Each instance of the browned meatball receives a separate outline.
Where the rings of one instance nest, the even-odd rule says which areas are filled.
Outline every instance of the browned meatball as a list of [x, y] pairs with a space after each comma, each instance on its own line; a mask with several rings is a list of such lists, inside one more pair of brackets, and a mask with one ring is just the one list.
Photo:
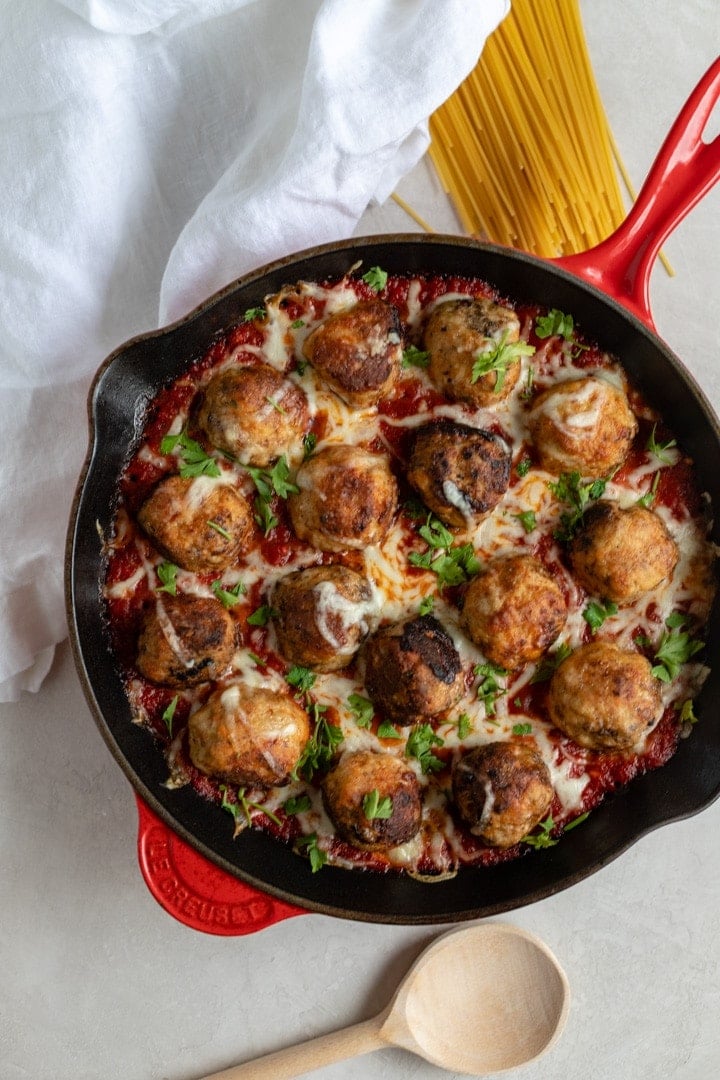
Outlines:
[[192, 686], [219, 678], [229, 667], [235, 650], [234, 623], [227, 611], [215, 600], [184, 595], [162, 595], [146, 613], [138, 643], [137, 668], [146, 678], [155, 683], [176, 687]]
[[255, 366], [229, 367], [215, 374], [206, 387], [197, 421], [213, 446], [232, 455], [244, 464], [263, 467], [279, 456], [290, 454], [299, 444], [310, 423], [308, 403], [304, 392], [289, 379], [267, 364], [260, 364]]
[[609, 474], [623, 462], [629, 451], [637, 430], [637, 422], [623, 390], [601, 377], [588, 376], [559, 383], [540, 393], [534, 401], [529, 417], [529, 423], [541, 466], [553, 474], [578, 471], [585, 477], [600, 477]]
[[[417, 777], [411, 768], [401, 760], [388, 754], [360, 750], [343, 754], [338, 764], [327, 776], [323, 785], [323, 798], [325, 806], [340, 836], [351, 844], [364, 850], [380, 851], [390, 849], [411, 840], [419, 831], [422, 811], [420, 791]], [[373, 803], [380, 804], [386, 799], [392, 800], [390, 816], [371, 817]]]
[[548, 698], [548, 707], [552, 723], [580, 745], [593, 750], [628, 750], [636, 746], [642, 738], [656, 723], [662, 708], [659, 682], [652, 676], [650, 662], [638, 653], [626, 650], [609, 641], [595, 641], [580, 647], [561, 663], [551, 679]]
[[249, 546], [255, 533], [252, 511], [245, 498], [232, 486], [204, 476], [188, 479], [174, 475], [160, 481], [139, 511], [138, 522], [159, 551], [176, 565], [190, 571], [200, 572], [224, 569], [234, 563], [241, 551]]
[[361, 549], [381, 542], [391, 526], [397, 505], [397, 485], [385, 457], [353, 446], [339, 445], [329, 447], [313, 455], [299, 469], [295, 481], [300, 491], [289, 496], [288, 507], [293, 527], [298, 537], [323, 550], [340, 551], [350, 548]]
[[471, 832], [492, 847], [507, 848], [521, 841], [546, 815], [551, 805], [554, 793], [548, 768], [536, 749], [524, 743], [514, 742], [494, 742], [476, 748], [463, 755], [454, 766], [452, 778], [453, 797], [462, 818], [468, 825]]
[[636, 505], [623, 509], [605, 500], [590, 505], [569, 547], [570, 560], [577, 580], [588, 592], [621, 604], [632, 602], [653, 589], [672, 574], [679, 557], [678, 549], [660, 518], [650, 510]]
[[205, 774], [233, 784], [266, 787], [283, 785], [288, 783], [310, 735], [309, 718], [304, 709], [288, 695], [271, 690], [237, 683], [214, 692], [203, 706], [190, 716], [188, 727], [190, 757], [196, 767]]
[[289, 661], [322, 672], [334, 671], [347, 666], [371, 628], [371, 622], [377, 614], [377, 605], [370, 582], [364, 576], [343, 566], [332, 565], [311, 567], [292, 572], [277, 583], [272, 598], [273, 618], [280, 652]]
[[508, 487], [512, 454], [504, 441], [492, 433], [449, 420], [440, 420], [424, 426], [416, 434], [407, 474], [408, 481], [419, 493], [425, 503], [447, 526], [465, 527], [477, 522], [496, 506]]
[[559, 635], [566, 621], [567, 603], [561, 587], [539, 560], [531, 554], [520, 554], [494, 560], [480, 575], [471, 581], [466, 594], [463, 612], [463, 623], [469, 635], [491, 662], [508, 670], [516, 670], [528, 663], [537, 660]]
[[487, 352], [503, 341], [513, 343], [519, 340], [520, 324], [515, 312], [488, 299], [479, 298], [456, 299], [438, 303], [433, 309], [427, 321], [424, 332], [424, 344], [430, 355], [428, 370], [431, 380], [440, 392], [452, 400], [466, 402], [477, 407], [490, 407], [507, 398], [520, 377], [521, 367], [519, 359], [510, 363], [502, 374], [492, 370], [473, 381], [472, 372], [479, 353]]
[[330, 386], [347, 404], [363, 408], [374, 405], [390, 391], [400, 369], [402, 354], [399, 313], [393, 306], [376, 298], [358, 302], [353, 308], [331, 315], [308, 336], [303, 345], [303, 353]]
[[461, 697], [464, 689], [464, 678], [459, 655], [451, 637], [434, 616], [424, 615], [382, 628], [368, 639], [364, 651], [366, 668], [365, 683], [368, 694], [376, 707], [388, 718], [402, 725], [409, 725], [421, 718], [432, 717], [453, 707]]

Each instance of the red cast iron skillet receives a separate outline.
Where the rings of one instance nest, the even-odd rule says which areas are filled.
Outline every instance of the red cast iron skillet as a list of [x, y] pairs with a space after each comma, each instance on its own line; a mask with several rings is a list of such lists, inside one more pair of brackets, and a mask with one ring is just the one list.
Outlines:
[[[75, 498], [67, 544], [67, 604], [71, 639], [77, 667], [90, 708], [112, 753], [140, 797], [141, 828], [160, 821], [196, 866], [207, 866], [227, 884], [226, 874], [256, 889], [278, 909], [266, 922], [303, 909], [376, 922], [427, 923], [477, 918], [530, 903], [568, 887], [599, 869], [656, 826], [700, 812], [720, 794], [720, 663], [715, 663], [696, 706], [700, 721], [666, 767], [640, 778], [608, 798], [583, 825], [555, 846], [489, 869], [464, 869], [453, 879], [431, 885], [407, 877], [348, 871], [330, 867], [312, 875], [308, 862], [262, 832], [248, 830], [234, 840], [227, 816], [188, 787], [172, 791], [163, 786], [168, 774], [163, 756], [146, 731], [132, 723], [121, 679], [110, 651], [100, 592], [104, 567], [99, 533], [110, 533], [118, 476], [141, 434], [146, 410], [154, 397], [248, 309], [288, 282], [341, 277], [360, 258], [365, 266], [379, 265], [392, 274], [447, 273], [482, 277], [512, 299], [572, 312], [583, 333], [617, 356], [652, 404], [664, 415], [695, 462], [701, 486], [720, 509], [720, 427], [710, 405], [688, 371], [655, 333], [647, 296], [651, 266], [666, 236], [720, 176], [720, 136], [706, 145], [701, 136], [720, 91], [720, 59], [697, 86], [672, 129], [626, 222], [613, 236], [588, 253], [551, 263], [518, 251], [455, 237], [404, 235], [350, 240], [317, 248], [277, 261], [235, 282], [178, 323], [128, 342], [103, 362], [90, 393], [90, 447]], [[720, 642], [720, 606], [716, 604], [707, 633], [707, 656], [716, 659]], [[199, 926], [197, 913], [188, 908], [186, 921]]]

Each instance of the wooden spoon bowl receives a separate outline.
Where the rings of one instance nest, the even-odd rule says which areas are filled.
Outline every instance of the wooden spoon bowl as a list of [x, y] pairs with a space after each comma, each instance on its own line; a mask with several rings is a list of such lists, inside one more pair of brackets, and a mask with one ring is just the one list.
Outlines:
[[404, 1048], [447, 1070], [478, 1076], [500, 1072], [534, 1060], [551, 1047], [563, 1030], [569, 1007], [569, 988], [566, 976], [550, 950], [536, 937], [509, 924], [477, 923], [443, 934], [420, 955], [402, 982], [388, 1008], [370, 1020], [208, 1076], [204, 1080], [289, 1080], [323, 1066], [389, 1045]]

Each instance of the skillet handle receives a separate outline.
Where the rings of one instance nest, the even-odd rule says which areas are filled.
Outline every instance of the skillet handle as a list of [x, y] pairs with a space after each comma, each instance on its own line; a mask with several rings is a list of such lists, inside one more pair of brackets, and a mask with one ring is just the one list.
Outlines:
[[305, 913], [303, 909], [285, 903], [253, 888], [211, 863], [187, 844], [158, 818], [141, 798], [136, 795], [139, 819], [138, 836], [138, 860], [144, 880], [154, 898], [174, 918], [192, 929], [222, 936], [234, 936], [254, 933], [284, 919]]
[[650, 308], [649, 289], [650, 276], [656, 256], [668, 236], [720, 177], [720, 134], [708, 143], [703, 141], [702, 135], [714, 106], [720, 98], [720, 57], [710, 67], [687, 100], [663, 144], [640, 192], [626, 219], [612, 235], [588, 251], [555, 260], [557, 264], [583, 278], [619, 301], [654, 331], [655, 327]]

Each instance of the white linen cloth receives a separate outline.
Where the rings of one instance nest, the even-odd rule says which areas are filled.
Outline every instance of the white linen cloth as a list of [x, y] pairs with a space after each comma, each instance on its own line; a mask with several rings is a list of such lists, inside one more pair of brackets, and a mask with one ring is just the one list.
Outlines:
[[179, 0], [34, 0], [32, 5], [0, 0], [0, 428], [3, 438], [0, 466], [0, 702], [39, 687], [66, 632], [63, 591], [64, 540], [71, 499], [87, 443], [85, 398], [91, 378], [105, 355], [128, 338], [179, 317], [211, 293], [253, 267], [295, 250], [350, 235], [371, 200], [384, 201], [427, 148], [427, 118], [475, 65], [487, 36], [507, 12], [509, 0]]

